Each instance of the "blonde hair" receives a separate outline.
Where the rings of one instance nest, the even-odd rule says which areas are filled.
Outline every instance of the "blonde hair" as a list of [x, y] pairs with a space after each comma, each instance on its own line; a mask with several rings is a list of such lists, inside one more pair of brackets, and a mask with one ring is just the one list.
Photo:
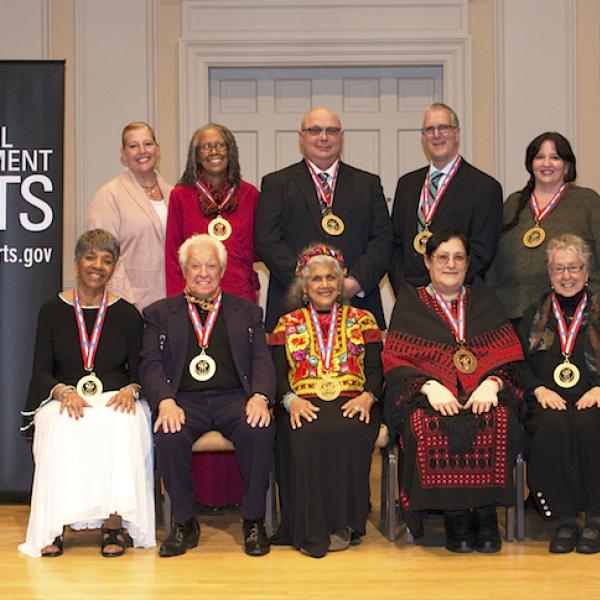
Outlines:
[[139, 129], [147, 128], [151, 136], [154, 143], [157, 143], [156, 136], [154, 131], [152, 127], [147, 123], [143, 121], [133, 121], [125, 126], [122, 131], [122, 148], [125, 148], [126, 144], [126, 135], [131, 131]]

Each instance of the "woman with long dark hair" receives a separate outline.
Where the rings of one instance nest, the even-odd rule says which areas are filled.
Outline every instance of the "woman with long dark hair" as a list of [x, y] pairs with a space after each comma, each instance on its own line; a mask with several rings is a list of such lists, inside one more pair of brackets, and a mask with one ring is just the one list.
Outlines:
[[556, 132], [545, 132], [535, 138], [526, 149], [525, 166], [530, 176], [526, 186], [521, 190], [510, 195], [505, 203], [503, 232], [496, 258], [485, 281], [494, 289], [512, 321], [520, 319], [528, 306], [537, 301], [547, 288], [547, 275], [545, 255], [546, 241], [567, 232], [579, 235], [592, 250], [591, 286], [600, 292], [600, 277], [596, 267], [600, 258], [600, 196], [593, 190], [575, 185], [576, 174], [576, 158], [568, 139]]

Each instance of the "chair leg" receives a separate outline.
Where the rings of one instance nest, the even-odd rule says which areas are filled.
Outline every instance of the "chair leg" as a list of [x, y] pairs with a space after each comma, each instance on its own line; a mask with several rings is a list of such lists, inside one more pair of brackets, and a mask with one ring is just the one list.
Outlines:
[[387, 518], [388, 531], [387, 538], [390, 541], [396, 541], [396, 460], [396, 456], [394, 450], [394, 444], [389, 444], [387, 451], [388, 481]]
[[387, 506], [387, 472], [388, 474], [387, 455], [386, 448], [380, 448], [381, 464], [381, 476], [380, 499], [380, 513], [379, 528], [381, 532], [385, 531], [386, 524]]
[[524, 459], [522, 454], [518, 454], [516, 461], [517, 487], [516, 509], [517, 515], [517, 539], [524, 542], [525, 536], [525, 487]]

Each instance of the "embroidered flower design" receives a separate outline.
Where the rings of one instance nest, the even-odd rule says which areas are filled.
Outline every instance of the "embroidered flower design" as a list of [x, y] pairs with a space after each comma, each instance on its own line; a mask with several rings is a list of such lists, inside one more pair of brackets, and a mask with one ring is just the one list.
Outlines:
[[295, 351], [291, 354], [294, 361], [298, 363], [299, 362], [306, 360], [308, 353], [306, 349], [300, 349]]

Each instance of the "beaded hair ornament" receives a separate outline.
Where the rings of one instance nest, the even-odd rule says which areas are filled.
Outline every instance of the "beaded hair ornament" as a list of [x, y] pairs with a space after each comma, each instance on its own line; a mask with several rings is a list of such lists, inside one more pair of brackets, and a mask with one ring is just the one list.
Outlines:
[[344, 274], [346, 274], [346, 269], [343, 256], [339, 251], [329, 246], [322, 244], [309, 246], [302, 254], [300, 254], [296, 265], [295, 274], [299, 275], [303, 269], [310, 261], [313, 257], [320, 256], [327, 256], [335, 259], [339, 264]]

